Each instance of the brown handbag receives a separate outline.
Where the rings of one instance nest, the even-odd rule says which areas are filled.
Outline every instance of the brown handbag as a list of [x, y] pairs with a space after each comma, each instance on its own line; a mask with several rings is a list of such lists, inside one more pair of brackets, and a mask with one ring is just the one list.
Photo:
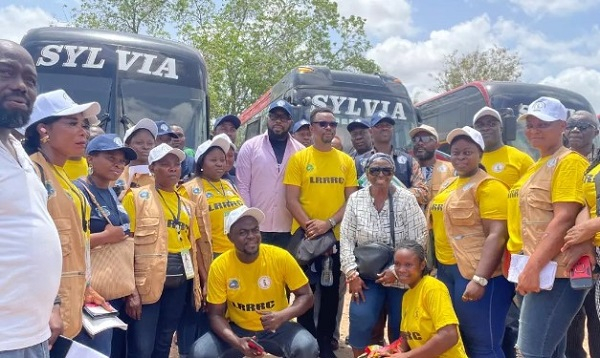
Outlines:
[[[130, 237], [120, 242], [98, 246], [90, 250], [92, 275], [91, 280], [91, 285], [104, 299], [109, 300], [125, 297], [133, 293], [136, 287], [135, 283], [134, 268], [134, 241], [132, 237]], [[109, 224], [113, 225], [112, 223], [95, 197], [87, 187], [86, 183], [80, 180], [90, 197], [93, 203], [104, 218]]]

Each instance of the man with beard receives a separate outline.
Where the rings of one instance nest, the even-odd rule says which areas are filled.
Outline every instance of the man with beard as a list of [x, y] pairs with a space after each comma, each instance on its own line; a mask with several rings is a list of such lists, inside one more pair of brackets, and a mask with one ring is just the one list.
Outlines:
[[[331, 230], [339, 241], [340, 227], [348, 197], [357, 189], [356, 170], [352, 158], [343, 152], [333, 148], [331, 143], [336, 133], [337, 123], [332, 110], [327, 108], [315, 108], [310, 114], [310, 128], [314, 141], [313, 145], [294, 154], [289, 160], [284, 179], [287, 207], [293, 216], [292, 233], [302, 228], [307, 239], [315, 239]], [[333, 248], [330, 255], [318, 257], [312, 265], [303, 269], [311, 275], [311, 287], [314, 292], [318, 285], [321, 292], [319, 316], [315, 327], [313, 308], [298, 318], [298, 321], [317, 338], [321, 358], [335, 358], [332, 345], [339, 306], [340, 265], [339, 242]], [[323, 284], [324, 280], [315, 279], [315, 275], [327, 277], [334, 276], [327, 284]]]
[[278, 100], [270, 104], [268, 113], [267, 132], [249, 139], [241, 147], [238, 154], [236, 173], [239, 192], [246, 205], [257, 208], [266, 213], [266, 219], [260, 226], [263, 242], [286, 248], [289, 242], [292, 217], [286, 207], [285, 194], [283, 179], [288, 160], [295, 153], [303, 149], [303, 145], [292, 137], [289, 133], [292, 122], [292, 105], [283, 100]]
[[501, 180], [510, 187], [525, 173], [534, 162], [532, 158], [527, 154], [513, 147], [504, 144], [502, 138], [503, 123], [499, 112], [489, 107], [483, 107], [473, 116], [473, 128], [480, 132], [484, 140], [485, 148], [481, 162], [484, 166], [490, 175]]
[[595, 159], [597, 148], [595, 148], [594, 141], [599, 132], [599, 122], [597, 117], [588, 111], [581, 110], [576, 112], [568, 119], [564, 134], [568, 142], [568, 147], [586, 157], [590, 163]]
[[352, 151], [350, 152], [350, 156], [354, 158], [365, 153], [370, 151], [372, 148], [372, 141], [370, 128], [371, 128], [369, 119], [358, 118], [353, 121], [347, 125], [347, 129], [350, 134], [353, 147]]
[[413, 155], [418, 160], [424, 179], [432, 198], [436, 195], [439, 190], [442, 183], [448, 178], [454, 176], [454, 169], [451, 163], [445, 161], [437, 160], [435, 155], [439, 145], [439, 139], [437, 131], [432, 127], [424, 124], [413, 129], [409, 132], [413, 145]]
[[62, 322], [60, 318], [60, 301], [57, 296], [61, 273], [62, 255], [58, 233], [47, 209], [48, 192], [36, 174], [34, 166], [19, 142], [11, 135], [11, 130], [24, 126], [29, 120], [37, 93], [37, 75], [34, 63], [27, 51], [17, 44], [7, 40], [0, 40], [0, 169], [0, 244], [3, 249], [0, 255], [0, 269], [4, 274], [0, 276], [0, 358], [25, 357], [48, 357], [49, 346], [62, 331]]

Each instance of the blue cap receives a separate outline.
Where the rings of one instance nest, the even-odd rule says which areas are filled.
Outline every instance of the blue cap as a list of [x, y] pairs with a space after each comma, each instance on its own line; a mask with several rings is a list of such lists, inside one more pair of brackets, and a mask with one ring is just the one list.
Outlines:
[[310, 122], [309, 122], [306, 120], [301, 120], [293, 124], [291, 133], [293, 134], [295, 133], [303, 127], [306, 126], [310, 126]]
[[269, 113], [274, 110], [279, 108], [282, 109], [287, 112], [290, 117], [292, 116], [292, 108], [293, 108], [291, 104], [284, 100], [276, 100], [269, 105]]
[[232, 114], [228, 114], [221, 117], [216, 120], [214, 124], [214, 129], [215, 129], [221, 124], [225, 122], [230, 122], [234, 126], [236, 130], [240, 127], [241, 123], [240, 119], [236, 116]]
[[170, 127], [165, 121], [160, 120], [155, 122], [158, 128], [158, 131], [157, 136], [166, 135], [168, 135], [174, 138], [177, 138], [177, 135], [172, 131]]
[[395, 125], [395, 120], [386, 112], [382, 110], [381, 110], [374, 113], [371, 119], [371, 127], [375, 127], [378, 123], [382, 122], [386, 122], [392, 124], [390, 125]]
[[128, 161], [137, 159], [137, 154], [132, 148], [126, 147], [120, 137], [115, 134], [104, 134], [96, 137], [91, 140], [88, 144], [86, 148], [86, 155], [95, 152], [101, 152], [108, 151], [121, 150]]
[[347, 125], [347, 129], [349, 133], [350, 132], [356, 129], [363, 128], [371, 128], [371, 125], [369, 120], [364, 118], [357, 118]]

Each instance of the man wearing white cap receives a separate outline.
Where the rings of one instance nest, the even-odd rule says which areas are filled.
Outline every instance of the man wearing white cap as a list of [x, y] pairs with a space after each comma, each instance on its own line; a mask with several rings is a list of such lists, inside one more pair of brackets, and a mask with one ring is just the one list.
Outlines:
[[533, 163], [533, 159], [527, 154], [513, 147], [504, 144], [502, 138], [503, 123], [500, 114], [495, 109], [488, 107], [483, 107], [473, 116], [473, 127], [480, 132], [485, 143], [485, 147], [483, 157], [481, 162], [484, 166], [489, 174], [501, 180], [510, 187], [526, 172]]
[[454, 168], [450, 162], [442, 161], [436, 159], [436, 151], [439, 146], [439, 137], [436, 128], [423, 124], [418, 127], [414, 128], [409, 132], [413, 145], [413, 155], [418, 161], [423, 175], [424, 181], [428, 188], [432, 198], [436, 195], [439, 190], [442, 183], [448, 178], [454, 176]]
[[[270, 245], [261, 245], [260, 223], [265, 219], [264, 213], [258, 209], [242, 206], [232, 211], [227, 217], [225, 227], [228, 237], [236, 248], [226, 252], [214, 260], [209, 271], [207, 305], [207, 310], [210, 320], [211, 330], [196, 341], [191, 350], [191, 358], [248, 357], [261, 356], [266, 353], [289, 358], [316, 358], [319, 354], [317, 342], [311, 334], [297, 323], [289, 321], [307, 311], [313, 305], [313, 297], [307, 278], [295, 260], [286, 250]], [[292, 291], [295, 297], [294, 302], [289, 306], [285, 291], [286, 286]]]

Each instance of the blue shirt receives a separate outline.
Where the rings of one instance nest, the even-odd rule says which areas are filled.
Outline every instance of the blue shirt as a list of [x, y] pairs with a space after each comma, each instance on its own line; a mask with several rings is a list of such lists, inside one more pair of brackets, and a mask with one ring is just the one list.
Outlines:
[[[76, 180], [74, 183], [81, 191], [84, 195], [92, 208], [90, 220], [90, 233], [96, 233], [103, 232], [106, 225], [110, 223], [105, 219], [100, 210], [103, 210], [106, 215], [114, 226], [121, 226], [126, 234], [130, 234], [130, 222], [129, 217], [121, 203], [119, 201], [116, 194], [112, 188], [105, 189], [97, 187], [91, 183], [85, 183], [81, 180]], [[86, 187], [94, 196], [100, 208], [93, 201]]]

